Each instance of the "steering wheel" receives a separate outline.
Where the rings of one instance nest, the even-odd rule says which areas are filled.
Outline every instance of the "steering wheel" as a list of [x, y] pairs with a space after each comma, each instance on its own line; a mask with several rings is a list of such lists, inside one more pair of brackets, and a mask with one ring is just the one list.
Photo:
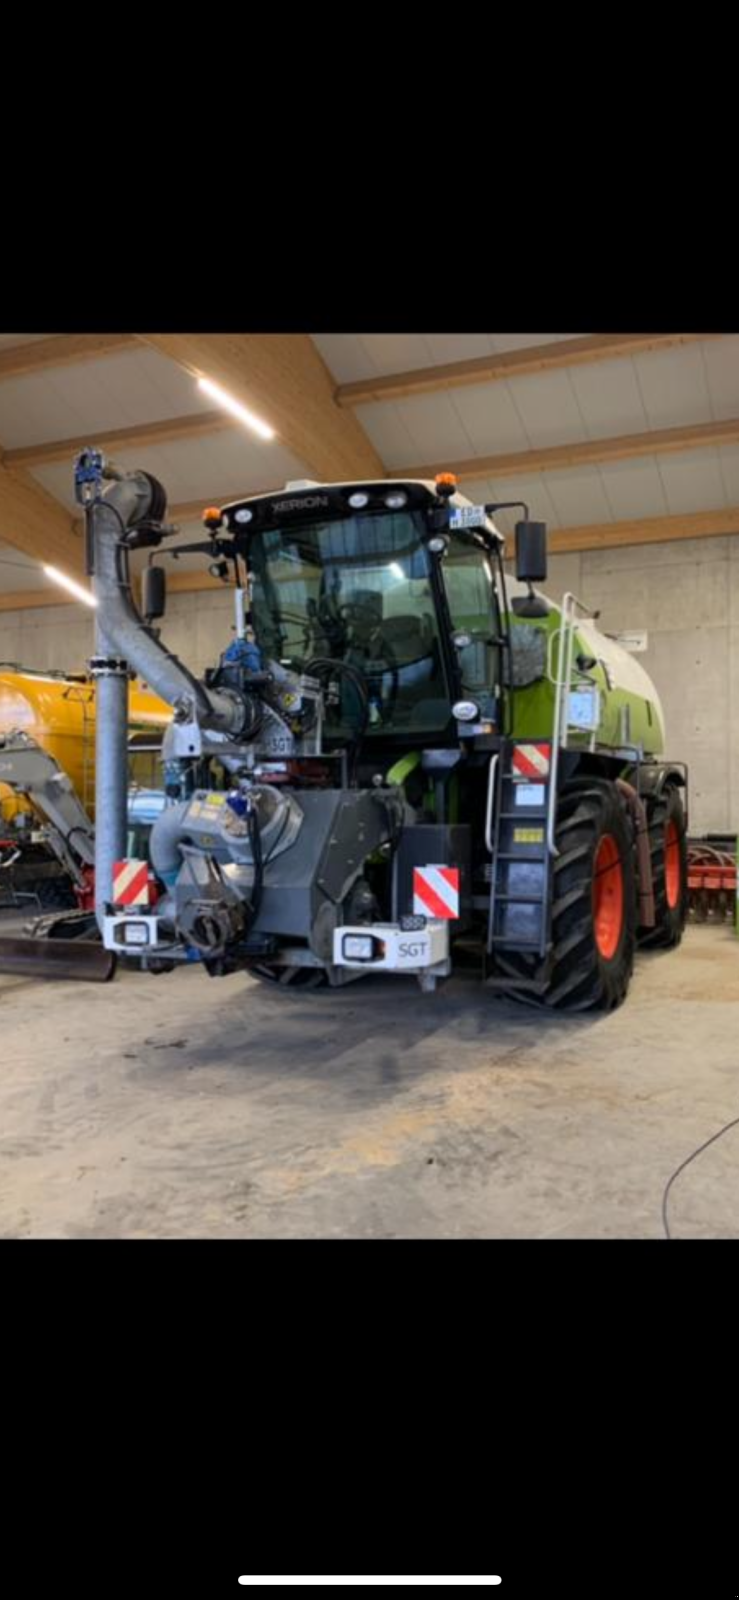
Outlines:
[[381, 619], [373, 605], [369, 602], [359, 602], [355, 601], [342, 603], [338, 607], [338, 614], [343, 622], [355, 625], [366, 625], [369, 620], [374, 627], [381, 627]]

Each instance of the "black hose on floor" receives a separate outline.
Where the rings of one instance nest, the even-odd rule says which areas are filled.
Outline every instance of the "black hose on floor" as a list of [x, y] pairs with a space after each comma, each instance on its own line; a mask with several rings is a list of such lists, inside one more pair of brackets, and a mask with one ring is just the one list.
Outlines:
[[674, 1236], [670, 1233], [667, 1212], [667, 1203], [670, 1189], [682, 1171], [704, 1151], [730, 1130], [735, 1127], [739, 1126], [739, 1117], [736, 1117], [726, 1124], [707, 1140], [693, 1151], [678, 1167], [669, 1179], [664, 1191], [662, 1203], [662, 1217], [665, 1234], [669, 1240]]

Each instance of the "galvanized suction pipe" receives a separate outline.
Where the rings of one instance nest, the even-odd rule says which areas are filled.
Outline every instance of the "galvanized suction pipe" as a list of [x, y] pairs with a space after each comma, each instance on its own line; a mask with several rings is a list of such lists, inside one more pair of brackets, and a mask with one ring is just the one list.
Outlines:
[[128, 740], [128, 671], [126, 662], [114, 656], [107, 637], [98, 623], [96, 630], [96, 655], [90, 665], [96, 684], [95, 850], [95, 910], [100, 926], [106, 902], [111, 901], [114, 862], [125, 858], [127, 839]]
[[178, 710], [195, 709], [201, 722], [222, 725], [221, 716], [225, 711], [233, 717], [235, 707], [230, 699], [221, 707], [179, 660], [162, 645], [144, 622], [135, 605], [128, 576], [128, 553], [122, 541], [128, 526], [146, 516], [152, 492], [151, 485], [145, 475], [137, 473], [113, 485], [104, 498], [91, 507], [94, 548], [94, 591], [98, 604], [99, 624], [112, 654], [123, 659], [166, 701]]
[[128, 769], [128, 674], [131, 667], [159, 696], [174, 707], [176, 716], [186, 719], [195, 714], [202, 726], [237, 732], [243, 721], [243, 709], [236, 694], [209, 691], [163, 646], [145, 624], [134, 603], [128, 575], [128, 554], [123, 541], [127, 529], [148, 516], [155, 488], [145, 473], [135, 472], [115, 481], [103, 498], [89, 506], [93, 554], [93, 590], [97, 601], [96, 656], [90, 666], [97, 683], [96, 741], [96, 851], [95, 855], [96, 913], [101, 927], [105, 903], [112, 899], [113, 864], [126, 854]]

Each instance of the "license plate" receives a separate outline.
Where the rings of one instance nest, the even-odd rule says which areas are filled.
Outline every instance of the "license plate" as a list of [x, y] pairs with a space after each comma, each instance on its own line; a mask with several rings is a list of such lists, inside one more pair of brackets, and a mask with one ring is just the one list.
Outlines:
[[483, 506], [452, 507], [450, 514], [449, 523], [450, 529], [462, 529], [480, 527], [484, 527], [486, 523], [486, 512]]

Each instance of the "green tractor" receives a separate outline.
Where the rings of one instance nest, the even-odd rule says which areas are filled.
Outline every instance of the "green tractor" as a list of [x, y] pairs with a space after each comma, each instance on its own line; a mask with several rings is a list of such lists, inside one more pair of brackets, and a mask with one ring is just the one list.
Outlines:
[[[424, 991], [462, 965], [499, 993], [560, 1009], [612, 1008], [626, 996], [637, 943], [679, 944], [687, 912], [686, 768], [664, 759], [664, 721], [656, 688], [635, 659], [604, 634], [572, 593], [557, 606], [535, 587], [546, 578], [546, 529], [523, 508], [516, 530], [516, 578], [507, 575], [494, 506], [471, 506], [446, 473], [433, 482], [296, 483], [206, 514], [208, 560], [236, 574], [237, 638], [200, 683], [143, 626], [129, 595], [123, 610], [117, 576], [141, 524], [154, 539], [145, 474], [118, 474], [118, 481], [88, 506], [101, 628], [116, 649], [176, 711], [164, 745], [169, 803], [151, 830], [151, 860], [166, 891], [152, 914], [108, 904], [103, 935], [109, 948], [151, 957], [155, 967], [199, 959], [213, 976], [242, 967], [279, 986], [337, 986], [377, 971], [415, 975]], [[192, 774], [215, 755], [230, 776], [223, 791], [197, 789]], [[164, 492], [156, 486], [162, 540]]]

